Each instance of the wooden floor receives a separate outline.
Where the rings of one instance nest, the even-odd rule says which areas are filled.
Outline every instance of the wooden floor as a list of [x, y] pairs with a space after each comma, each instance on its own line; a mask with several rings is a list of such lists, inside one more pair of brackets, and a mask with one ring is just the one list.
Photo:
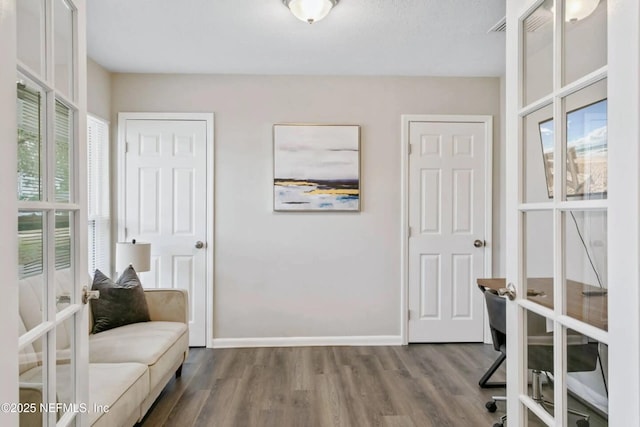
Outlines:
[[[181, 378], [171, 380], [141, 424], [145, 427], [170, 426], [287, 427], [317, 427], [332, 426], [355, 427], [379, 426], [386, 427], [490, 427], [505, 410], [503, 401], [498, 403], [498, 411], [492, 415], [483, 407], [492, 394], [504, 395], [504, 388], [482, 390], [476, 383], [497, 355], [492, 346], [481, 344], [414, 344], [400, 347], [315, 347], [236, 349], [191, 349]], [[504, 363], [491, 380], [504, 380]]]
[[[172, 379], [140, 425], [147, 427], [165, 426], [294, 427], [338, 426], [437, 427], [492, 426], [496, 418], [505, 409], [501, 406], [496, 414], [488, 414], [484, 406], [492, 393], [502, 394], [504, 389], [479, 389], [478, 380], [497, 355], [491, 346], [480, 344], [430, 344], [399, 347], [316, 347], [237, 349], [191, 349], [180, 379]], [[496, 373], [496, 378], [504, 378], [504, 367]]]

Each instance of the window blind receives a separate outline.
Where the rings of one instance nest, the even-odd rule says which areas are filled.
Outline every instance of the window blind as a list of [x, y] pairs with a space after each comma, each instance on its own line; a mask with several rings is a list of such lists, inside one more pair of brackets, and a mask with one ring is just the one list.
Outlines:
[[98, 269], [110, 275], [110, 254], [111, 250], [110, 227], [109, 144], [109, 136], [108, 123], [92, 116], [87, 116], [88, 130], [88, 246], [89, 252], [88, 261], [90, 274], [94, 273]]
[[42, 194], [41, 164], [42, 148], [43, 111], [43, 94], [36, 89], [28, 87], [24, 84], [18, 82], [17, 89], [18, 161], [18, 200], [35, 201], [41, 200]]

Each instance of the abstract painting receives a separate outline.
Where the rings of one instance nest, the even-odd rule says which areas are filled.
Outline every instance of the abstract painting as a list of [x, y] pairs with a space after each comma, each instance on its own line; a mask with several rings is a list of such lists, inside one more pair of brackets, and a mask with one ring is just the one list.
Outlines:
[[273, 127], [274, 147], [274, 211], [360, 211], [360, 127], [356, 125], [311, 125], [277, 124]]

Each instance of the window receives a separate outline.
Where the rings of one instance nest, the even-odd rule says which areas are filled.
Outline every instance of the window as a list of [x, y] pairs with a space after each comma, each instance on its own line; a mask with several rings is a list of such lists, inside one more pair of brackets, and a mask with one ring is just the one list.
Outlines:
[[108, 275], [111, 271], [110, 262], [110, 208], [109, 199], [110, 195], [109, 176], [109, 126], [107, 122], [89, 115], [87, 119], [88, 129], [88, 248], [89, 252], [88, 261], [89, 273], [93, 274], [97, 268]]

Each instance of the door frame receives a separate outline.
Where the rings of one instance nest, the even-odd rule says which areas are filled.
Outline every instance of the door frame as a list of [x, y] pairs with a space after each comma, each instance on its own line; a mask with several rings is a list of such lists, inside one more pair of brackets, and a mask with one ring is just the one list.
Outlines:
[[[486, 243], [485, 248], [484, 277], [490, 277], [492, 273], [492, 254], [493, 248], [492, 223], [493, 183], [493, 115], [433, 115], [407, 114], [401, 116], [401, 222], [400, 232], [401, 244], [400, 269], [401, 273], [400, 306], [400, 332], [403, 345], [408, 345], [408, 322], [409, 272], [409, 146], [410, 126], [411, 122], [480, 123], [484, 124], [486, 141], [485, 148], [485, 217], [484, 232]], [[486, 314], [483, 311], [484, 335], [484, 343], [491, 342], [490, 333]]]
[[117, 165], [115, 173], [117, 180], [117, 196], [115, 202], [117, 212], [116, 223], [118, 241], [124, 240], [125, 236], [124, 220], [125, 216], [125, 190], [126, 186], [125, 161], [126, 127], [127, 120], [147, 120], [206, 121], [206, 143], [207, 149], [206, 170], [206, 211], [206, 260], [205, 264], [206, 272], [205, 290], [206, 306], [205, 322], [206, 348], [213, 348], [213, 311], [215, 246], [214, 241], [214, 204], [215, 196], [214, 159], [215, 155], [214, 134], [214, 114], [210, 113], [128, 112], [119, 112], [118, 117]]

